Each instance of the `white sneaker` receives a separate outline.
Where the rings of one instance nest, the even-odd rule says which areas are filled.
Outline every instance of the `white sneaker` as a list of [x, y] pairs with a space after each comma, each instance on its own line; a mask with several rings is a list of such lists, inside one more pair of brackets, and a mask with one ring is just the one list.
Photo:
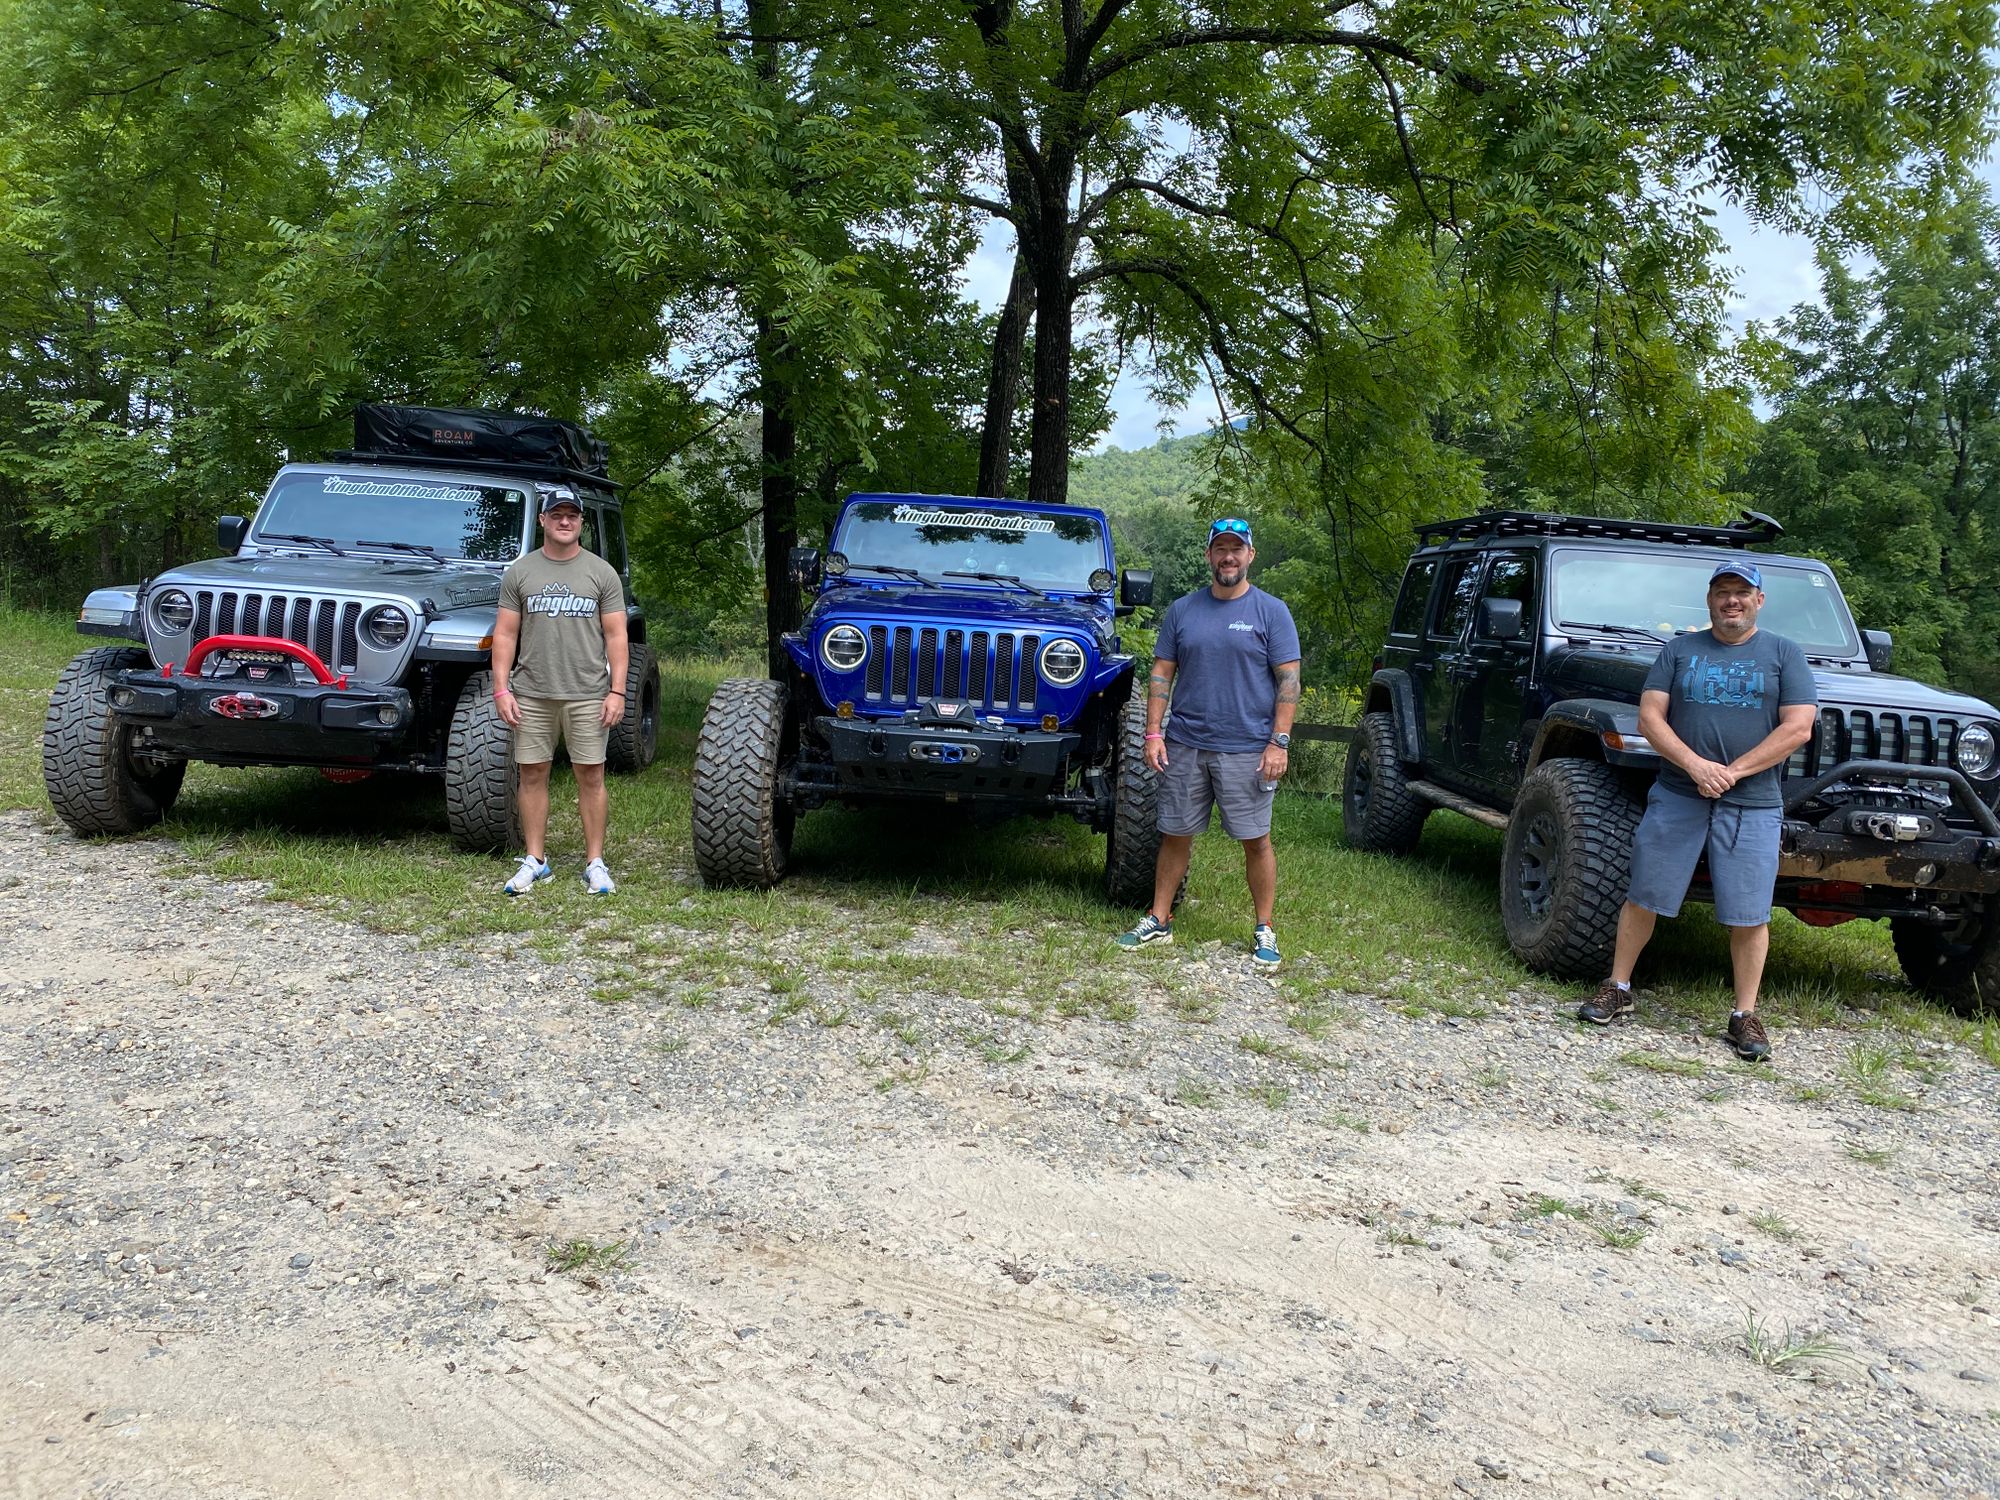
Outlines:
[[601, 858], [589, 862], [585, 867], [584, 880], [589, 893], [595, 895], [609, 894], [615, 891], [616, 887], [605, 863]]
[[519, 867], [515, 873], [503, 886], [504, 893], [510, 896], [521, 896], [529, 893], [536, 883], [551, 876], [552, 870], [545, 860], [531, 855], [522, 856]]

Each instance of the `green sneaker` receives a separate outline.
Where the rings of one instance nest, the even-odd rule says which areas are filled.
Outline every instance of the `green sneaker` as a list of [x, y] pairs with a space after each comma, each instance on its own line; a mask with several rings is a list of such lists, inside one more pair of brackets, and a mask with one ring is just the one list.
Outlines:
[[1118, 934], [1115, 939], [1117, 945], [1126, 950], [1134, 950], [1153, 944], [1171, 945], [1173, 938], [1172, 922], [1161, 922], [1148, 911], [1132, 930]]
[[1282, 961], [1274, 929], [1271, 925], [1257, 925], [1253, 931], [1252, 962], [1259, 969], [1269, 971], [1277, 969]]

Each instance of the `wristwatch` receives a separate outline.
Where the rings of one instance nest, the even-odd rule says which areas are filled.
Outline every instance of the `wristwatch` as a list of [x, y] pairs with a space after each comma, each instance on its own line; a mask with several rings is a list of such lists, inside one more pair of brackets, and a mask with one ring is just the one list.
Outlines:
[[1277, 733], [1270, 736], [1270, 743], [1279, 748], [1288, 750], [1291, 737], [1290, 733]]

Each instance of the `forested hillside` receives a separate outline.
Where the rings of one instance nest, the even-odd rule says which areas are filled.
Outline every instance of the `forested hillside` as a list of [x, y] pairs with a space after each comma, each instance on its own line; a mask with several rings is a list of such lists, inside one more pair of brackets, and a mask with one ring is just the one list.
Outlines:
[[[1910, 667], [1995, 687], [1993, 434], [2000, 382], [1993, 275], [1996, 220], [1973, 175], [1988, 148], [1996, 0], [1948, 6], [1752, 0], [1726, 7], [1583, 4], [1501, 13], [1467, 3], [1369, 9], [1283, 0], [1005, 0], [966, 7], [822, 0], [459, 0], [0, 0], [0, 595], [49, 608], [210, 550], [214, 516], [252, 504], [276, 462], [344, 445], [357, 400], [500, 406], [587, 420], [609, 438], [629, 498], [640, 583], [675, 646], [753, 647], [795, 611], [782, 559], [855, 487], [1012, 494], [1103, 503], [1167, 584], [1200, 513], [1252, 513], [1267, 577], [1301, 615], [1320, 680], [1353, 676], [1368, 660], [1413, 523], [1490, 504], [1714, 518], [1753, 502], [1849, 571], [1859, 612], [1899, 632]], [[1822, 248], [1824, 304], [1735, 338], [1709, 205], [1721, 198]], [[1228, 437], [1090, 457], [1121, 370], [1169, 397], [1207, 389], [1236, 417]], [[974, 248], [995, 231], [1016, 253], [1007, 296], [983, 308], [968, 293]]]

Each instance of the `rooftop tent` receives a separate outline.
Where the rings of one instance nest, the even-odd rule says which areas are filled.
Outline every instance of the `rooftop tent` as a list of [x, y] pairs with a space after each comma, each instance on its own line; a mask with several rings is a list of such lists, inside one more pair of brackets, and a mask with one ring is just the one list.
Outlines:
[[355, 408], [355, 453], [434, 460], [452, 459], [554, 468], [603, 477], [607, 475], [608, 449], [605, 443], [579, 424], [536, 415], [487, 409], [462, 409], [364, 403]]

